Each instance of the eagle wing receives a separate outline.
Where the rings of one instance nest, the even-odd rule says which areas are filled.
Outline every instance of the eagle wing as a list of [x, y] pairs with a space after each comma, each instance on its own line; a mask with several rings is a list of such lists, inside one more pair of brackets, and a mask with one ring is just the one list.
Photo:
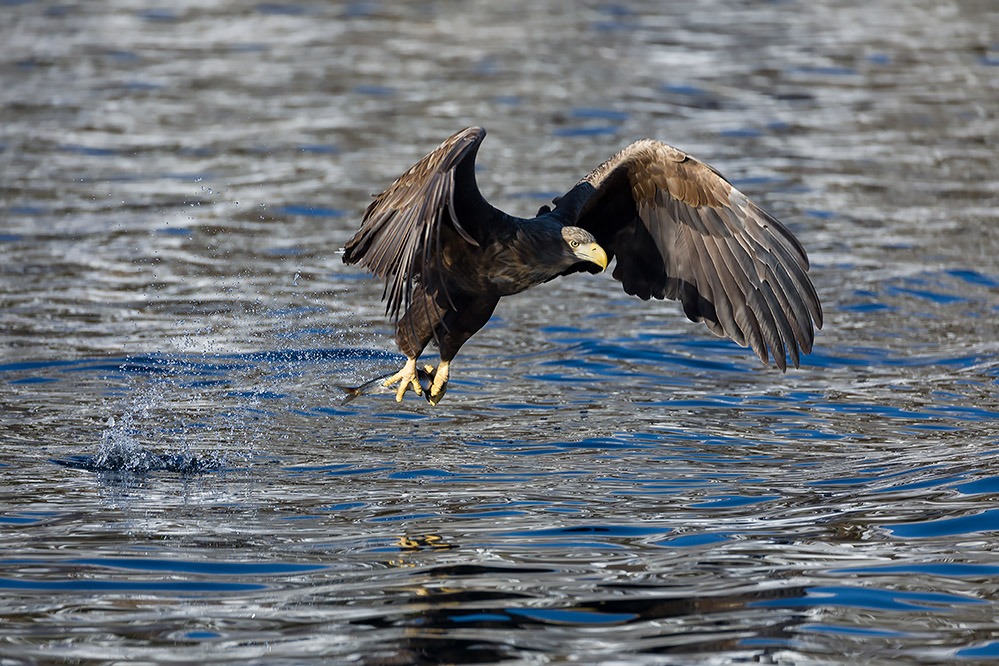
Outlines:
[[432, 288], [446, 285], [442, 256], [442, 232], [447, 226], [468, 243], [479, 246], [468, 227], [475, 221], [473, 217], [463, 225], [459, 220], [455, 203], [456, 193], [465, 200], [482, 201], [474, 179], [474, 161], [477, 150], [486, 133], [482, 128], [470, 127], [456, 133], [412, 167], [372, 201], [366, 210], [360, 229], [345, 245], [343, 259], [348, 264], [358, 263], [385, 280], [386, 311], [395, 320], [401, 310], [410, 306], [415, 283], [419, 282]]
[[786, 227], [732, 186], [719, 172], [683, 152], [659, 141], [641, 140], [623, 150], [582, 179], [595, 189], [579, 214], [577, 225], [591, 231], [610, 256], [618, 257], [613, 276], [621, 282], [626, 292], [647, 299], [651, 297], [681, 300], [685, 314], [693, 321], [704, 321], [710, 330], [751, 348], [766, 364], [769, 350], [777, 367], [786, 371], [788, 354], [795, 368], [799, 365], [799, 351], [809, 353], [814, 339], [813, 327], [822, 328], [821, 303], [807, 274], [809, 263], [803, 247]]

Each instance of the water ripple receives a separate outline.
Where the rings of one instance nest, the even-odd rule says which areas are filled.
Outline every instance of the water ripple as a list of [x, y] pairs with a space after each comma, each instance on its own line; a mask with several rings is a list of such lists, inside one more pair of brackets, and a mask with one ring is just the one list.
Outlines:
[[[766, 662], [991, 663], [997, 654], [996, 572], [997, 266], [994, 105], [997, 45], [984, 33], [999, 20], [993, 3], [885, 2], [553, 4], [470, 0], [460, 3], [298, 2], [150, 8], [113, 0], [88, 5], [4, 2], [0, 144], [4, 224], [0, 237], [0, 596], [0, 653], [11, 662], [208, 662], [515, 663], [583, 661], [620, 664]], [[378, 395], [341, 405], [338, 385], [355, 385], [399, 367], [377, 280], [342, 263], [338, 254], [375, 193], [455, 129], [474, 122], [489, 127], [476, 178], [490, 201], [514, 214], [530, 215], [628, 142], [646, 136], [670, 142], [708, 162], [792, 229], [807, 250], [827, 322], [798, 369], [780, 373], [685, 318], [675, 303], [631, 300], [610, 274], [568, 277], [508, 299], [456, 359], [448, 396], [439, 406]]]

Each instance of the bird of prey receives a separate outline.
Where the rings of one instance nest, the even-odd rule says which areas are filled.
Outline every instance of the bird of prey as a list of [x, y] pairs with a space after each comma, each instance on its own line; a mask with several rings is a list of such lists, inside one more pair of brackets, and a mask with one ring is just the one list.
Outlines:
[[401, 402], [408, 387], [423, 395], [416, 362], [431, 340], [439, 347], [439, 366], [431, 371], [428, 401], [436, 405], [446, 392], [452, 360], [465, 342], [488, 322], [500, 298], [575, 272], [599, 273], [616, 257], [613, 274], [627, 293], [639, 297], [678, 300], [690, 321], [703, 321], [712, 332], [752, 349], [765, 364], [770, 357], [782, 371], [812, 349], [815, 328], [823, 326], [821, 304], [807, 273], [810, 264], [802, 245], [783, 224], [747, 198], [712, 167], [665, 143], [648, 139], [636, 141], [596, 168], [532, 219], [516, 218], [488, 204], [476, 185], [474, 161], [486, 131], [472, 126], [452, 135], [389, 186], [368, 206], [359, 229], [344, 247], [343, 261], [361, 265], [385, 281], [386, 313], [395, 320], [396, 342], [407, 360], [403, 368], [383, 382], [386, 387], [398, 384], [396, 399]]

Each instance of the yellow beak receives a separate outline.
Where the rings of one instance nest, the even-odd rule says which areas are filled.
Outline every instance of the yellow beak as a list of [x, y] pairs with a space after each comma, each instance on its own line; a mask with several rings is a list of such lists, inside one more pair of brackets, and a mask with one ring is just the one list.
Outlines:
[[604, 249], [598, 243], [592, 243], [588, 246], [580, 247], [575, 253], [578, 258], [591, 262], [600, 266], [602, 270], [606, 270], [608, 263], [608, 257]]

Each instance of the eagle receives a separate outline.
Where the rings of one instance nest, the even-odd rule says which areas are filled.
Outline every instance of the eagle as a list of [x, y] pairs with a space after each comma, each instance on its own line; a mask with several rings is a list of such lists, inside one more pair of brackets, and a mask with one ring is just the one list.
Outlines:
[[[600, 273], [616, 258], [613, 275], [627, 293], [647, 301], [651, 298], [678, 300], [690, 321], [705, 323], [710, 331], [751, 349], [765, 365], [771, 360], [782, 372], [812, 350], [815, 331], [822, 326], [822, 306], [807, 273], [810, 264], [803, 246], [784, 225], [741, 193], [718, 171], [673, 146], [651, 139], [638, 140], [608, 159], [530, 219], [514, 217], [489, 204], [480, 193], [475, 178], [475, 156], [486, 134], [482, 127], [469, 127], [452, 135], [384, 190], [368, 205], [359, 229], [344, 247], [343, 262], [360, 265], [383, 280], [387, 314], [395, 323], [395, 341], [407, 360], [403, 368], [383, 381], [386, 388], [397, 384], [396, 400], [401, 402], [408, 387], [436, 406], [447, 390], [451, 363], [462, 346], [487, 323], [501, 298], [576, 272]], [[416, 362], [431, 341], [439, 348], [439, 366], [425, 366], [433, 382], [424, 390]]]

